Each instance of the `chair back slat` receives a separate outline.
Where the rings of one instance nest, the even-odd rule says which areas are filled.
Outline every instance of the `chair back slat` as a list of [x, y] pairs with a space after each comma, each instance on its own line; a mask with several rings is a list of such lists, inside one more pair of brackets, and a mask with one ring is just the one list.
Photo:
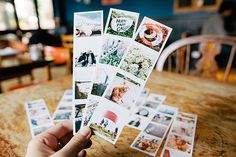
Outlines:
[[230, 55], [226, 68], [224, 75], [224, 81], [226, 81], [229, 76], [231, 69], [233, 61], [235, 54], [236, 45], [234, 45], [231, 49]]
[[190, 58], [190, 49], [191, 49], [190, 45], [187, 45], [186, 49], [186, 53], [185, 64], [185, 74], [189, 74], [189, 70]]

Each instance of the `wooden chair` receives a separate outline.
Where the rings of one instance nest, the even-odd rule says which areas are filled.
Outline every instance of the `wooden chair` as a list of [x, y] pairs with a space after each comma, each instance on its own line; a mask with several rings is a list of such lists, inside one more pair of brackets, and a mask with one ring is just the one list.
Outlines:
[[[173, 71], [172, 68], [173, 63], [171, 57], [172, 55], [184, 57], [184, 61], [181, 62], [177, 56], [176, 59], [175, 72], [184, 74], [188, 74], [210, 78], [215, 78], [219, 80], [225, 81], [236, 82], [236, 75], [232, 78], [232, 74], [230, 73], [232, 69], [232, 65], [235, 54], [236, 46], [236, 37], [227, 37], [208, 35], [200, 35], [198, 36], [194, 36], [178, 40], [173, 43], [166, 48], [165, 48], [159, 58], [156, 66], [156, 70], [161, 71], [163, 70], [166, 61], [168, 58], [168, 71]], [[228, 61], [226, 68], [223, 72], [219, 69], [218, 65], [215, 59], [216, 56], [220, 54], [222, 50], [222, 46], [228, 46], [231, 48]], [[198, 46], [198, 50], [194, 50], [200, 53], [201, 57], [196, 63], [196, 69], [190, 72], [190, 62], [191, 48], [194, 47], [196, 48], [196, 44]], [[228, 79], [231, 78], [231, 80]]]
[[72, 34], [70, 35], [61, 35], [62, 45], [64, 47], [69, 49], [70, 51], [70, 58], [67, 63], [67, 73], [70, 73], [71, 75], [72, 71], [72, 60], [73, 46], [73, 36]]

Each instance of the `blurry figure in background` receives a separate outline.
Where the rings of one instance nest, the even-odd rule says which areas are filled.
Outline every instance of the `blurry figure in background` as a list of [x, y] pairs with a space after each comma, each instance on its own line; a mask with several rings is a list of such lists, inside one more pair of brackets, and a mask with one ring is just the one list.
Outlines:
[[236, 13], [235, 8], [236, 10], [235, 2], [231, 1], [224, 1], [221, 5], [218, 12], [209, 19], [205, 21], [205, 22], [203, 25], [201, 34], [205, 34], [220, 35], [236, 35]]

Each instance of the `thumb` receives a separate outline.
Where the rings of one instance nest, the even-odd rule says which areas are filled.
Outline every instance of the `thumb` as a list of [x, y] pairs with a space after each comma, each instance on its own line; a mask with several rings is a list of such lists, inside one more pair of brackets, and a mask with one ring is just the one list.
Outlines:
[[85, 149], [88, 142], [89, 141], [92, 134], [90, 128], [86, 126], [86, 127], [81, 128], [78, 133], [76, 133], [72, 139], [60, 150], [56, 153], [55, 152], [55, 156], [60, 156], [64, 157], [69, 156], [73, 157], [78, 155], [77, 154], [82, 150]]

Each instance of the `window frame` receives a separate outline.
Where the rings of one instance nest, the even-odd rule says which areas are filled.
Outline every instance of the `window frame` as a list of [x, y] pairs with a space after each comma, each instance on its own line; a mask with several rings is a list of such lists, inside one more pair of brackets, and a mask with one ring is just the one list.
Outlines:
[[[38, 5], [37, 0], [32, 0], [35, 7], [36, 15], [36, 16], [38, 20], [38, 29], [27, 29], [23, 30], [25, 29], [22, 30], [19, 25], [19, 21], [16, 11], [16, 7], [14, 1], [15, 0], [0, 0], [0, 1], [4, 1], [12, 4], [14, 9], [14, 15], [16, 23], [16, 29], [8, 30], [0, 31], [0, 35], [2, 35], [10, 33], [16, 33], [17, 35], [21, 35], [23, 33], [31, 31], [36, 31], [40, 29], [43, 30], [52, 30], [50, 29], [42, 29], [40, 25], [40, 20], [39, 16]], [[52, 1], [52, 4], [53, 14], [55, 18], [55, 13], [54, 6], [55, 6], [54, 2], [55, 4], [54, 0], [50, 0]]]

